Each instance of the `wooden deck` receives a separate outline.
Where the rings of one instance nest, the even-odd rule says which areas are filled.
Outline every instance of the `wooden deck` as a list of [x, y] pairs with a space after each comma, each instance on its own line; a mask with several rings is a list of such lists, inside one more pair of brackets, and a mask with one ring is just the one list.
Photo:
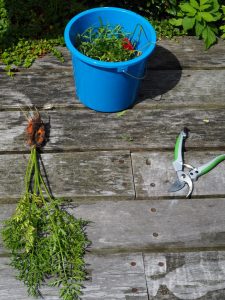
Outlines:
[[[174, 143], [177, 136], [185, 125], [190, 129], [190, 136], [186, 142], [185, 162], [198, 166], [225, 152], [225, 42], [221, 41], [207, 52], [203, 51], [203, 43], [193, 38], [186, 37], [171, 41], [160, 41], [155, 52], [150, 59], [146, 78], [143, 82], [138, 103], [121, 116], [115, 113], [107, 114], [94, 112], [81, 105], [75, 96], [70, 58], [67, 50], [63, 49], [66, 61], [62, 64], [49, 55], [35, 62], [31, 69], [19, 71], [13, 79], [9, 78], [0, 69], [0, 220], [6, 219], [13, 213], [18, 199], [23, 190], [23, 177], [26, 165], [28, 150], [24, 143], [24, 130], [26, 121], [19, 107], [37, 106], [46, 120], [50, 117], [51, 129], [50, 140], [45, 148], [42, 156], [54, 195], [74, 200], [76, 208], [70, 210], [74, 215], [92, 221], [87, 230], [88, 235], [93, 244], [86, 257], [89, 279], [85, 284], [83, 300], [173, 300], [182, 299], [221, 300], [225, 299], [225, 162], [196, 182], [192, 199], [185, 199], [186, 189], [176, 193], [168, 193], [168, 188], [175, 178], [175, 173], [172, 166]], [[15, 279], [15, 272], [9, 265], [9, 255], [0, 242], [0, 300], [30, 300], [22, 283]], [[58, 300], [57, 291], [43, 288], [43, 292], [45, 300]]]

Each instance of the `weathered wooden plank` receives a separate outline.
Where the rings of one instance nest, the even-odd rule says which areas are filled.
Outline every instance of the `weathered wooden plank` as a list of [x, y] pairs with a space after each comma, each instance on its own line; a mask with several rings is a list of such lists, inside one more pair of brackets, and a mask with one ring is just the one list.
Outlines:
[[[115, 198], [119, 197], [130, 199], [134, 199], [134, 195], [133, 180], [131, 166], [130, 155], [128, 151], [117, 152], [93, 152], [77, 153], [43, 154], [42, 159], [50, 186], [55, 196], [77, 199], [82, 198], [82, 199], [95, 197], [100, 198], [111, 197]], [[0, 182], [0, 199], [17, 198], [21, 195], [24, 189], [24, 178], [28, 157], [24, 155], [0, 155], [0, 171], [1, 175]]]
[[[137, 199], [141, 199], [163, 197], [167, 198], [177, 196], [185, 197], [189, 191], [187, 186], [181, 190], [174, 193], [168, 192], [171, 185], [176, 179], [176, 174], [172, 165], [173, 157], [173, 152], [142, 152], [140, 153], [132, 153], [132, 160], [134, 179], [136, 195]], [[192, 196], [202, 197], [213, 196], [225, 196], [225, 162], [219, 165], [213, 170], [204, 176], [200, 177], [198, 181], [194, 183], [194, 189]], [[203, 165], [211, 160], [218, 155], [223, 154], [221, 151], [188, 151], [184, 153], [185, 155], [185, 162], [196, 167]], [[190, 170], [186, 169], [184, 170], [188, 172]]]
[[33, 106], [50, 108], [59, 107], [68, 107], [76, 104], [79, 106], [78, 100], [76, 100], [74, 82], [71, 70], [64, 69], [62, 70], [54, 69], [50, 70], [46, 67], [42, 72], [35, 69], [27, 69], [12, 78], [6, 75], [2, 75], [0, 86], [1, 93], [0, 94], [0, 98], [1, 102], [0, 109], [11, 109], [20, 107]]
[[89, 275], [90, 275], [89, 280], [84, 283], [84, 294], [82, 298], [86, 300], [93, 299], [97, 300], [104, 299], [114, 300], [115, 299], [125, 299], [148, 300], [142, 252], [141, 253], [133, 254], [125, 254], [101, 255], [88, 255], [86, 260], [88, 265]]
[[203, 41], [198, 39], [194, 37], [177, 37], [171, 40], [165, 39], [157, 42], [158, 47], [155, 51], [150, 58], [149, 63], [149, 68], [160, 69], [172, 69], [179, 68], [186, 69], [184, 68], [203, 69], [216, 69], [225, 67], [225, 41], [220, 39], [218, 43], [205, 52]]
[[[134, 150], [147, 149], [173, 149], [176, 137], [185, 125], [191, 130], [191, 135], [187, 142], [187, 147], [199, 148], [212, 147], [224, 147], [225, 129], [225, 109], [212, 110], [196, 109], [153, 110], [149, 109], [141, 110], [128, 110], [121, 118], [116, 114], [107, 114], [99, 113], [89, 110], [53, 111], [49, 112], [51, 130], [50, 135], [50, 140], [44, 149], [53, 149], [54, 151], [69, 150], [107, 150], [130, 149]], [[24, 130], [28, 122], [21, 111], [16, 112], [0, 112], [0, 151], [15, 151], [27, 149], [24, 142]], [[48, 121], [48, 116], [43, 114], [44, 119]]]
[[[148, 70], [147, 75], [142, 84], [138, 100], [139, 104], [134, 106], [134, 108], [155, 108], [153, 107], [161, 108], [170, 106], [191, 107], [200, 107], [208, 109], [208, 107], [224, 107], [222, 100], [225, 93], [224, 76], [225, 78], [225, 70], [194, 70]], [[55, 70], [49, 71], [47, 67], [46, 69], [40, 71], [35, 69], [28, 70], [20, 74], [14, 78], [10, 78], [5, 75], [1, 80], [0, 87], [1, 91], [0, 96], [0, 110], [14, 109], [19, 107], [34, 106], [48, 108], [76, 107], [85, 108], [76, 97], [72, 71], [68, 70]]]
[[143, 257], [142, 253], [122, 253], [102, 255], [100, 253], [99, 255], [93, 254], [91, 252], [85, 255], [85, 260], [87, 267], [87, 272], [91, 281], [95, 276], [112, 275], [139, 274], [143, 274], [145, 270], [144, 269], [144, 264]]
[[[88, 276], [88, 280], [84, 282], [84, 286], [82, 299], [94, 299], [98, 300], [103, 299], [108, 299], [113, 300], [118, 299], [125, 300], [129, 298], [140, 300], [148, 300], [145, 276], [144, 271], [143, 257], [141, 253], [133, 254], [132, 253], [127, 255], [119, 254], [104, 256], [87, 255], [86, 259]], [[20, 282], [15, 279], [15, 275], [16, 271], [9, 266], [9, 258], [2, 257], [0, 260], [0, 299], [8, 300], [30, 300], [34, 298], [28, 297], [26, 291], [26, 287]], [[59, 300], [56, 289], [44, 287], [43, 292], [44, 299], [49, 300]], [[15, 294], [15, 287], [17, 292]]]
[[125, 275], [118, 275], [104, 276], [98, 275], [93, 281], [93, 283], [87, 282], [85, 286], [84, 294], [81, 299], [88, 300], [114, 300], [118, 299], [123, 300], [131, 299], [138, 300], [148, 300], [148, 296], [147, 291], [145, 277], [143, 273], [143, 275], [137, 274], [127, 274]]
[[158, 108], [179, 106], [184, 108], [185, 107], [191, 108], [192, 107], [201, 107], [206, 109], [219, 106], [224, 106], [222, 99], [225, 92], [224, 84], [225, 70], [204, 70], [187, 70], [183, 71], [175, 70], [157, 70], [159, 71], [149, 70], [146, 78], [143, 82], [140, 92], [139, 103], [140, 108], [148, 108], [158, 106]]
[[[91, 204], [89, 203], [77, 205], [75, 208], [68, 208], [69, 212], [75, 216], [92, 222], [87, 226], [87, 233], [89, 238], [92, 242], [91, 250], [95, 253], [107, 253], [151, 251], [172, 251], [198, 249], [213, 250], [224, 249], [225, 245], [225, 220], [224, 216], [225, 204], [225, 199], [213, 198], [215, 199], [181, 200], [153, 200], [131, 201], [100, 201]], [[15, 209], [15, 205], [6, 204], [2, 204], [0, 211], [0, 221], [4, 220], [10, 216]], [[6, 254], [6, 250], [2, 248], [2, 242], [0, 252]]]
[[[144, 263], [143, 265], [142, 254], [118, 254], [103, 256], [88, 255], [86, 259], [87, 263], [87, 269], [89, 273], [89, 279], [84, 282], [83, 296], [82, 299], [125, 299], [146, 299], [156, 300], [169, 299], [173, 300], [182, 299], [199, 299], [203, 300], [220, 299], [224, 299], [225, 293], [225, 251], [207, 251], [205, 252], [156, 253], [144, 253]], [[30, 300], [34, 298], [27, 296], [26, 289], [22, 283], [15, 279], [15, 272], [9, 265], [9, 258], [0, 257], [0, 298], [6, 300]], [[56, 289], [42, 288], [44, 299], [49, 300], [59, 300]], [[144, 272], [146, 276], [149, 299], [147, 296], [146, 285], [144, 277]]]
[[150, 250], [162, 248], [165, 250], [170, 248], [177, 249], [197, 247], [207, 248], [208, 247], [219, 247], [225, 245], [225, 226], [224, 213], [225, 203], [224, 199], [206, 199], [196, 201], [196, 200], [138, 201], [103, 202], [90, 205], [82, 205], [72, 212], [85, 219], [93, 221], [93, 227], [91, 224], [88, 229], [88, 234], [93, 243], [92, 247], [96, 250], [113, 250], [131, 251], [131, 249], [146, 249]]
[[[143, 264], [142, 253], [132, 254], [126, 254], [102, 255], [98, 256], [90, 254], [86, 257], [87, 269], [89, 276], [88, 280], [84, 282], [83, 296], [82, 299], [108, 299], [112, 300], [117, 299], [146, 299], [156, 300], [169, 299], [173, 300], [182, 299], [190, 299], [194, 300], [199, 299], [203, 300], [220, 299], [224, 299], [225, 293], [225, 251], [207, 251], [205, 252], [156, 253], [144, 253], [144, 262]], [[22, 283], [15, 279], [15, 272], [9, 265], [9, 258], [0, 258], [0, 298], [6, 300], [30, 300], [34, 298], [27, 296], [26, 289]], [[43, 295], [45, 300], [59, 300], [56, 289], [52, 289], [43, 287]], [[144, 275], [146, 275], [149, 299], [147, 296], [146, 285]]]
[[171, 299], [169, 300], [184, 299], [193, 299], [191, 300], [199, 299], [204, 300], [221, 299], [225, 299], [225, 252], [221, 251], [216, 252], [212, 251], [210, 252], [202, 252], [159, 253], [144, 254], [145, 269], [148, 288], [149, 299], [154, 300]]
[[[55, 195], [60, 196], [76, 198], [85, 197], [122, 197], [133, 198], [134, 194], [132, 182], [132, 177], [129, 156], [129, 152], [88, 152], [82, 153], [46, 154], [42, 155], [44, 164], [45, 164], [49, 180]], [[132, 161], [136, 195], [137, 199], [161, 197], [185, 196], [187, 192], [187, 187], [175, 193], [169, 193], [168, 189], [176, 177], [172, 164], [173, 156], [172, 152], [140, 152], [132, 154]], [[21, 155], [2, 155], [0, 158], [0, 171], [2, 175], [0, 182], [0, 198], [14, 197], [18, 198], [21, 194], [24, 186], [23, 181], [27, 160], [27, 156]], [[225, 192], [225, 184], [224, 163], [222, 163], [213, 170], [195, 182], [194, 187], [193, 195], [198, 197], [214, 195], [224, 196]], [[199, 166], [209, 161], [216, 156], [222, 153], [221, 151], [208, 151], [204, 152], [188, 151], [185, 154], [186, 162]]]

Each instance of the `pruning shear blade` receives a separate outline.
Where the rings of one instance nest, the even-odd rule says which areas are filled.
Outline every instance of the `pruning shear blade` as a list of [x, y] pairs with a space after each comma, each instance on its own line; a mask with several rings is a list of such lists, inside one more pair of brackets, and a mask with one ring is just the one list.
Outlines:
[[176, 192], [180, 190], [185, 186], [185, 182], [181, 182], [178, 178], [170, 187], [168, 191], [171, 192]]
[[189, 175], [188, 175], [182, 171], [178, 172], [177, 171], [178, 178], [171, 186], [169, 190], [169, 192], [176, 192], [182, 189], [187, 183], [188, 187], [188, 193], [186, 197], [188, 198], [191, 194], [193, 190], [193, 183]]

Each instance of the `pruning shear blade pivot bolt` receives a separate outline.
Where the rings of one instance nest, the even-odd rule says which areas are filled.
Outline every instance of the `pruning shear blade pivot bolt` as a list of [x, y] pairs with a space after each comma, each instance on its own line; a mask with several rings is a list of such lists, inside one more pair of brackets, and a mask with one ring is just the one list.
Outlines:
[[[193, 191], [194, 186], [193, 182], [198, 180], [199, 177], [207, 173], [217, 166], [218, 164], [224, 160], [225, 160], [225, 154], [220, 155], [216, 157], [209, 162], [199, 167], [193, 167], [192, 165], [186, 164], [183, 161], [183, 149], [184, 143], [186, 139], [188, 136], [188, 131], [185, 127], [184, 130], [182, 130], [177, 138], [174, 151], [174, 157], [173, 166], [175, 170], [177, 175], [177, 179], [171, 186], [169, 190], [169, 192], [175, 192], [184, 188], [186, 184], [188, 185], [188, 189], [189, 189], [186, 197], [190, 197]], [[184, 172], [184, 167], [185, 167], [191, 170], [188, 172]]]

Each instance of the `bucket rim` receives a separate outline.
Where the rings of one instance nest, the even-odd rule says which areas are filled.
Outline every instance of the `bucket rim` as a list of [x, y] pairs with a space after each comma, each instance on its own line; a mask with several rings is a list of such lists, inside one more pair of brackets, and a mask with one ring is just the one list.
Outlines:
[[[140, 15], [132, 11], [126, 9], [115, 7], [102, 7], [98, 8], [94, 8], [86, 10], [76, 15], [70, 20], [66, 26], [64, 33], [64, 37], [66, 45], [71, 54], [75, 56], [81, 60], [89, 64], [93, 65], [97, 67], [108, 68], [120, 68], [125, 66], [128, 67], [138, 63], [142, 61], [148, 57], [152, 53], [155, 48], [156, 44], [156, 34], [155, 30], [149, 21]], [[107, 62], [93, 59], [83, 54], [77, 50], [71, 41], [70, 36], [70, 32], [71, 28], [75, 21], [84, 16], [94, 12], [104, 11], [106, 10], [117, 11], [126, 13], [140, 19], [146, 26], [148, 31], [151, 37], [151, 44], [145, 52], [139, 56], [134, 58], [127, 61], [113, 62]]]

